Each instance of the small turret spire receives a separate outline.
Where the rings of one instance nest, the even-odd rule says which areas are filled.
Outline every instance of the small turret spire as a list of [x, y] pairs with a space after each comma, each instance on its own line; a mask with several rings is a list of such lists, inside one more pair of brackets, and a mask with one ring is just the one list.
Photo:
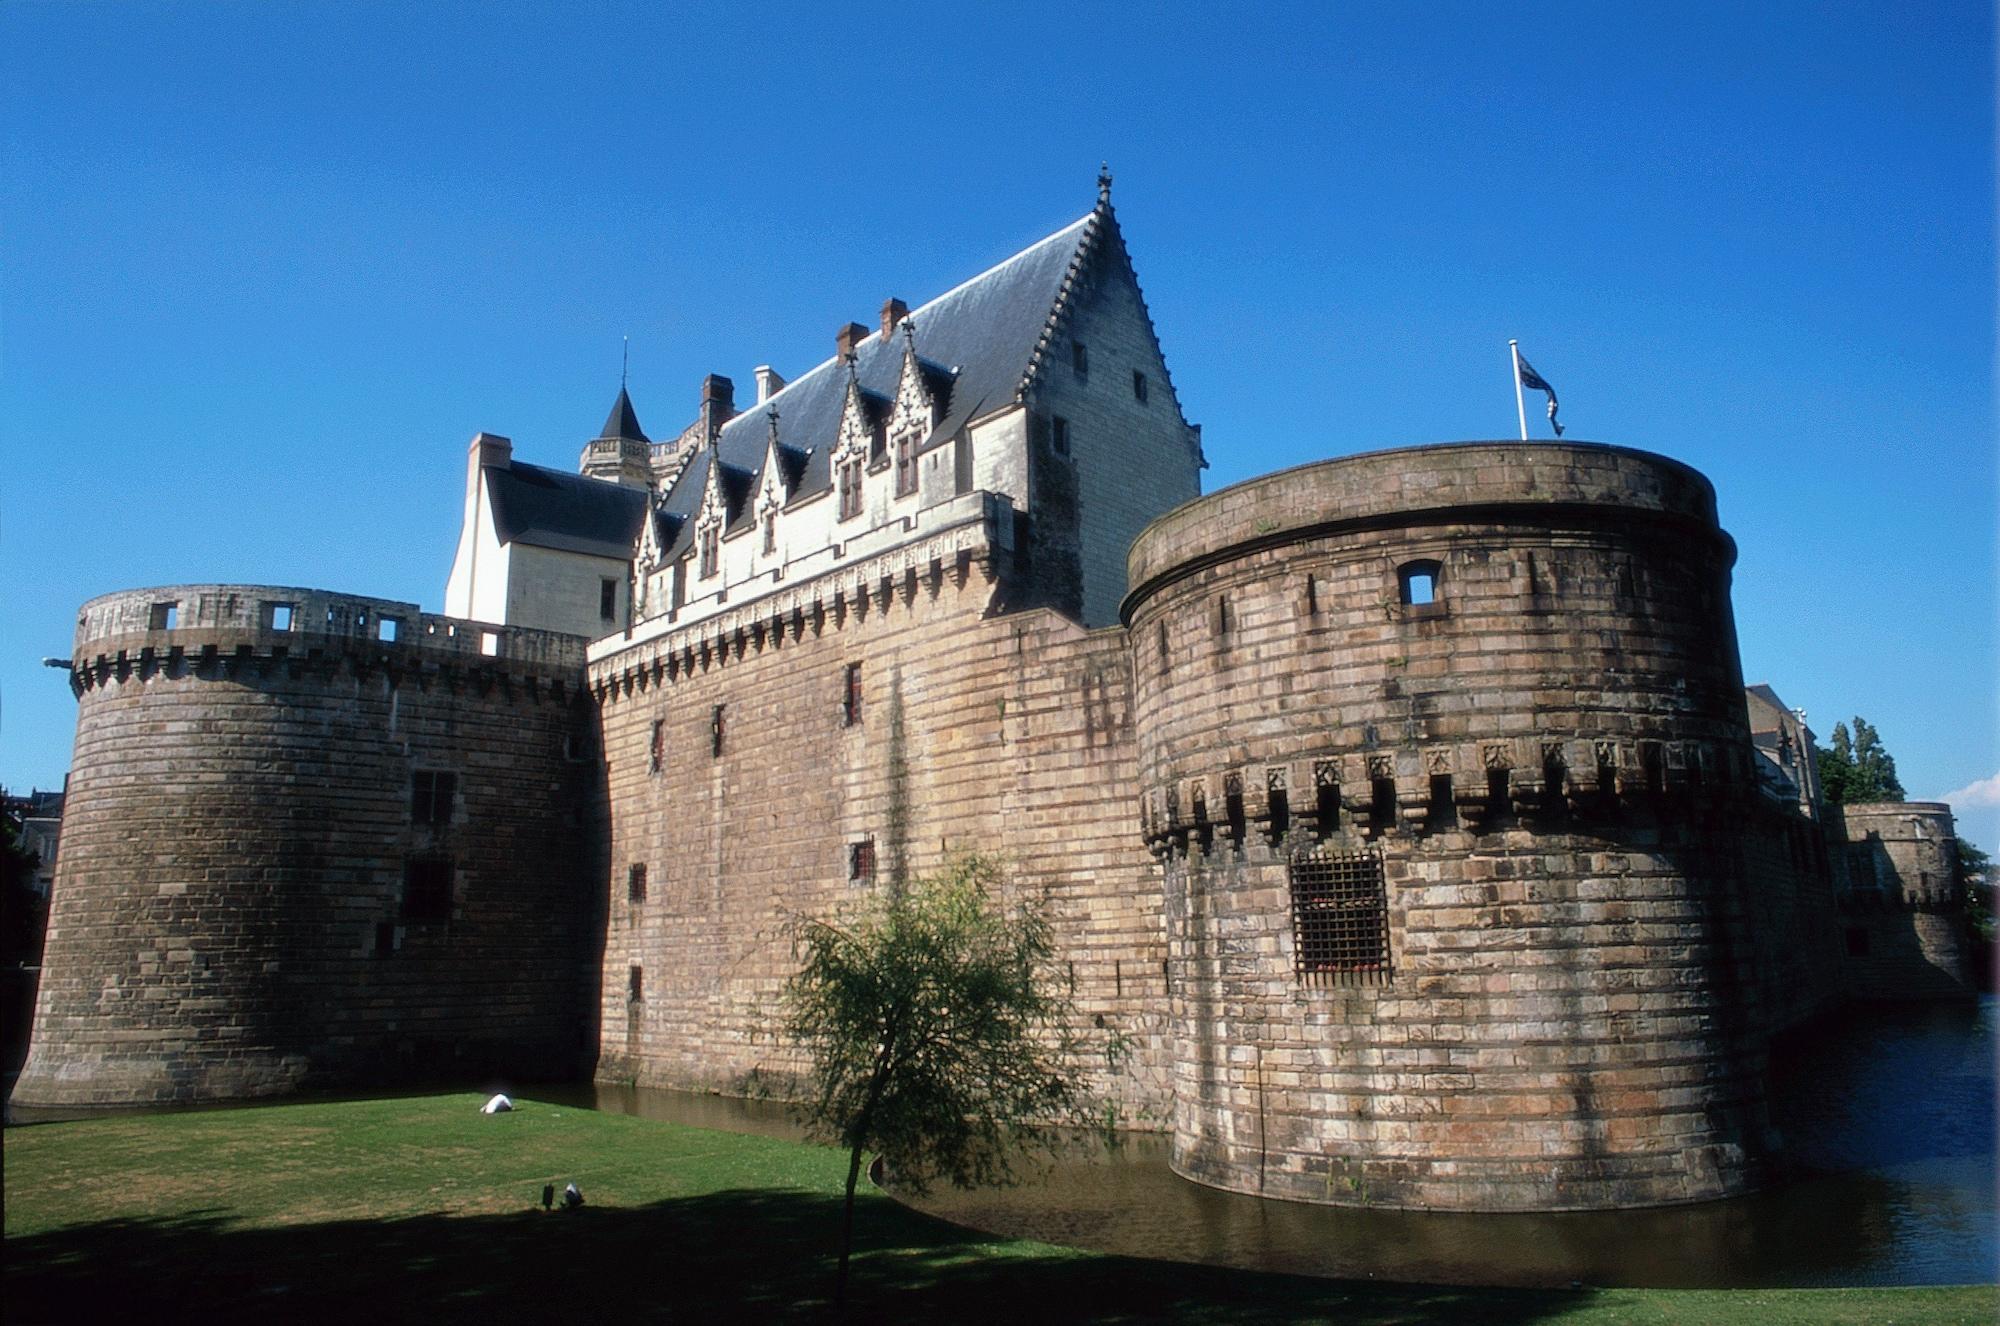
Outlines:
[[629, 335], [622, 337], [621, 384], [621, 393], [627, 388], [629, 373]]
[[1099, 205], [1106, 207], [1110, 206], [1113, 178], [1108, 166], [1108, 162], [1101, 162], [1100, 169], [1097, 179]]

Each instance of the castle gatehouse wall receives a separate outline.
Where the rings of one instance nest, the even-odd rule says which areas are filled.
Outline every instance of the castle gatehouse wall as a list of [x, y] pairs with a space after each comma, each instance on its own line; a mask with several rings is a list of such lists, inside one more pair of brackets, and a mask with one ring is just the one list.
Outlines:
[[1618, 1207], [1721, 1197], [1753, 1186], [1770, 1146], [1762, 1079], [1770, 1033], [1827, 1006], [1836, 986], [1825, 879], [1788, 865], [1785, 818], [1755, 794], [1728, 588], [1735, 547], [1717, 525], [1711, 487], [1693, 470], [1660, 457], [1602, 446], [1502, 444], [1429, 447], [1329, 461], [1242, 484], [1181, 507], [1151, 525], [1132, 548], [1127, 602], [1144, 833], [1164, 872], [1174, 1084], [1173, 1163], [1183, 1174], [1221, 1187], [1304, 1200], [1488, 1210]]
[[610, 809], [609, 910], [600, 984], [601, 1079], [728, 1091], [785, 1090], [804, 1062], [782, 1035], [781, 989], [797, 965], [786, 927], [796, 916], [829, 916], [884, 883], [898, 866], [921, 875], [963, 849], [1002, 857], [1013, 888], [1046, 898], [1062, 951], [1061, 978], [1075, 994], [1092, 1080], [1127, 1123], [1161, 1125], [1167, 1100], [1164, 946], [1156, 872], [1137, 832], [1129, 667], [1121, 629], [1087, 630], [1049, 609], [1004, 612], [1013, 559], [988, 536], [960, 534], [943, 544], [902, 549], [622, 648], [594, 645], [590, 681], [601, 707]]
[[408, 604], [294, 588], [188, 585], [111, 594], [82, 607], [71, 666], [80, 715], [31, 1050], [12, 1100], [28, 1107], [106, 1106], [255, 1097], [313, 1088], [458, 1078], [488, 1070], [516, 1077], [565, 1077], [587, 1056], [585, 957], [596, 912], [582, 820], [595, 765], [581, 638], [439, 618]]

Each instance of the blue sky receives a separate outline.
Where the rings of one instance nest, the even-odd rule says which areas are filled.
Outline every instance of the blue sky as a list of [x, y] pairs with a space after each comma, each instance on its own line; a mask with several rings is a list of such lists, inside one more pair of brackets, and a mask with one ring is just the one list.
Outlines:
[[[440, 605], [458, 520], [465, 441], [479, 428], [511, 435], [522, 458], [569, 467], [610, 406], [626, 334], [637, 410], [656, 435], [687, 422], [703, 373], [796, 372], [827, 357], [835, 327], [898, 294], [914, 306], [1084, 212], [1100, 158], [1113, 164], [1118, 208], [1188, 416], [1204, 425], [1211, 489], [1280, 466], [1377, 447], [1513, 434], [1508, 336], [1560, 390], [1570, 436], [1660, 450], [1708, 473], [1741, 553], [1734, 596], [1747, 679], [1768, 681], [1822, 733], [1855, 712], [1877, 725], [1917, 798], [1995, 778], [1994, 25], [1989, 5], [1438, 5], [925, 7], [86, 4], [0, 5], [0, 426], [8, 479], [0, 488], [0, 782], [57, 785], [67, 765], [75, 707], [42, 655], [66, 653], [76, 604], [109, 589], [206, 579], [313, 585]], [[2000, 848], [2000, 805], [1963, 805], [1963, 833]]]

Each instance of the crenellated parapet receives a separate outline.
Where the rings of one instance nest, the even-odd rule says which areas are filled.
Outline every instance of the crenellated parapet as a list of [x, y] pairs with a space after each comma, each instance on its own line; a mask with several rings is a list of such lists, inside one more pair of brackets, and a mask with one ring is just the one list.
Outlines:
[[107, 683], [160, 676], [230, 679], [282, 671], [294, 675], [386, 677], [390, 685], [501, 687], [530, 701], [565, 703], [579, 692], [585, 658], [585, 638], [555, 632], [491, 624], [427, 613], [412, 603], [292, 587], [201, 583], [124, 591], [92, 599], [80, 608], [72, 656], [72, 689], [80, 696]]

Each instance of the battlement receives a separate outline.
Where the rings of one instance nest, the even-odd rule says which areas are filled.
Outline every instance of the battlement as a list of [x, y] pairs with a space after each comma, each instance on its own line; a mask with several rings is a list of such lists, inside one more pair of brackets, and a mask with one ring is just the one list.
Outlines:
[[120, 591], [90, 600], [80, 609], [72, 655], [72, 688], [78, 693], [113, 676], [246, 663], [350, 661], [364, 667], [383, 666], [397, 671], [456, 670], [488, 677], [505, 676], [547, 682], [558, 692], [580, 683], [587, 639], [557, 632], [499, 625], [423, 612], [417, 604], [294, 587], [229, 584], [191, 584]]

